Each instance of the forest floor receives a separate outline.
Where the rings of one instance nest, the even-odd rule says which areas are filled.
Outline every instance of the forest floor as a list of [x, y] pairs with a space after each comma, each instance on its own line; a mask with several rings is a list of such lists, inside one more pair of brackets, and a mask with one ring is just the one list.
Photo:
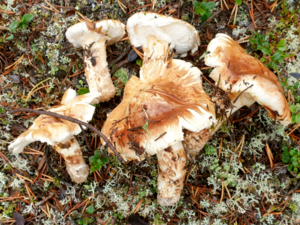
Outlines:
[[[300, 161], [293, 162], [288, 158], [300, 151], [300, 114], [300, 90], [298, 81], [300, 69], [300, 5], [298, 0], [219, 0], [195, 3], [190, 0], [78, 0], [6, 0], [0, 3], [0, 193], [0, 224], [178, 224], [300, 224]], [[239, 43], [248, 53], [264, 62], [278, 77], [282, 84], [293, 115], [293, 122], [285, 128], [268, 117], [268, 112], [257, 103], [248, 108], [244, 107], [230, 117], [193, 161], [187, 162], [187, 174], [181, 199], [174, 207], [161, 207], [157, 202], [157, 158], [153, 155], [148, 161], [132, 161], [122, 164], [103, 147], [98, 136], [92, 132], [87, 133], [87, 142], [81, 134], [77, 137], [86, 160], [93, 155], [95, 150], [99, 150], [102, 157], [109, 157], [109, 162], [99, 170], [90, 174], [87, 181], [82, 184], [72, 183], [62, 159], [53, 149], [47, 157], [42, 150], [45, 145], [37, 142], [26, 147], [24, 153], [12, 154], [8, 149], [8, 145], [31, 125], [37, 115], [30, 113], [8, 114], [11, 109], [26, 108], [45, 110], [59, 104], [65, 89], [72, 88], [80, 92], [88, 88], [84, 73], [83, 50], [73, 48], [66, 38], [65, 33], [68, 27], [82, 21], [82, 15], [94, 21], [109, 19], [119, 20], [125, 24], [130, 16], [139, 11], [151, 11], [181, 19], [192, 24], [200, 34], [201, 44], [197, 52], [182, 59], [191, 63], [203, 72], [203, 84], [207, 93], [212, 95], [215, 89], [207, 80], [213, 82], [208, 76], [212, 69], [205, 65], [203, 60], [207, 45], [218, 33], [226, 33]], [[118, 43], [107, 47], [107, 60], [109, 64], [121, 55], [125, 57], [111, 65], [112, 76], [118, 91], [116, 96], [108, 102], [98, 104], [91, 124], [100, 131], [108, 115], [121, 101], [125, 84], [132, 75], [139, 76], [141, 61], [138, 59], [128, 63], [124, 61], [131, 49], [127, 35]]]

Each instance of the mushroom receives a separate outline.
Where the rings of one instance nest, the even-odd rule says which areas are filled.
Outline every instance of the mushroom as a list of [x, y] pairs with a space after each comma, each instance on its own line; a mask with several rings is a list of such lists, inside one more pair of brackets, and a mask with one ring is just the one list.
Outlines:
[[139, 12], [130, 17], [127, 22], [127, 30], [130, 40], [131, 44], [135, 47], [143, 47], [144, 55], [144, 64], [150, 59], [162, 59], [167, 56], [166, 52], [169, 51], [175, 50], [175, 55], [178, 55], [182, 57], [186, 56], [188, 51], [192, 50], [190, 51], [193, 53], [197, 51], [200, 44], [200, 38], [198, 33], [194, 27], [190, 24], [181, 20], [159, 14], [155, 13], [147, 12]]
[[170, 206], [179, 201], [186, 172], [185, 166], [187, 156], [182, 144], [184, 137], [183, 129], [198, 132], [211, 126], [215, 121], [215, 116], [213, 104], [202, 88], [201, 71], [185, 61], [168, 59], [169, 53], [174, 50], [176, 55], [185, 56], [190, 49], [194, 53], [200, 44], [200, 38], [194, 27], [184, 21], [154, 13], [141, 12], [129, 17], [127, 24], [127, 30], [132, 45], [137, 48], [143, 46], [144, 58], [143, 66], [140, 71], [140, 79], [133, 75], [126, 85], [122, 102], [112, 112], [108, 117], [101, 131], [115, 144], [117, 150], [125, 160], [136, 160], [141, 161], [149, 155], [157, 154], [158, 164], [158, 203], [164, 206]]
[[140, 72], [141, 78], [134, 76], [128, 81], [125, 87], [123, 100], [109, 115], [102, 129], [102, 133], [109, 138], [125, 161], [130, 160], [136, 160], [140, 161], [149, 155], [157, 154], [158, 162], [158, 201], [161, 205], [166, 206], [174, 205], [180, 198], [183, 187], [183, 183], [185, 175], [186, 155], [182, 143], [184, 138], [183, 129], [185, 129], [197, 132], [209, 127], [215, 122], [215, 116], [214, 107], [208, 96], [203, 89], [200, 76], [201, 72], [198, 68], [192, 67], [192, 64], [181, 60], [172, 59], [165, 61], [161, 59], [150, 61], [142, 67]]
[[100, 98], [95, 98], [93, 104], [96, 103], [107, 101], [115, 96], [116, 90], [111, 79], [106, 58], [106, 45], [111, 45], [117, 42], [124, 36], [125, 32], [125, 25], [119, 21], [115, 20], [105, 20], [97, 22], [92, 22], [85, 18], [85, 22], [78, 23], [69, 28], [66, 33], [66, 36], [69, 42], [73, 44], [74, 47], [81, 47], [85, 49], [85, 53], [84, 57], [86, 66], [85, 71], [85, 75], [89, 86], [90, 92], [97, 92], [101, 93]]
[[227, 114], [232, 113], [242, 107], [247, 106], [249, 107], [256, 101], [269, 111], [269, 116], [277, 120], [284, 125], [288, 125], [291, 121], [291, 115], [288, 104], [284, 95], [281, 84], [275, 74], [270, 71], [261, 61], [247, 54], [245, 50], [229, 36], [224, 34], [217, 34], [215, 38], [210, 42], [207, 48], [208, 53], [205, 57], [205, 63], [209, 66], [215, 67], [210, 76], [222, 90], [229, 92], [229, 97], [235, 108], [232, 110], [227, 110]]
[[[84, 182], [87, 178], [89, 171], [88, 167], [83, 159], [80, 147], [74, 136], [80, 133], [81, 129], [79, 125], [63, 119], [56, 118], [46, 115], [41, 115], [35, 119], [31, 127], [23, 133], [9, 145], [9, 149], [14, 153], [19, 153], [23, 151], [24, 147], [33, 142], [38, 141], [51, 145], [58, 151], [65, 160], [68, 172], [74, 182], [79, 183]], [[95, 97], [99, 97], [101, 94], [89, 93], [84, 95], [76, 96], [76, 91], [72, 89], [68, 89], [64, 94], [60, 105], [52, 107], [48, 111], [75, 118], [85, 122], [91, 120], [94, 113], [95, 107], [89, 104]]]

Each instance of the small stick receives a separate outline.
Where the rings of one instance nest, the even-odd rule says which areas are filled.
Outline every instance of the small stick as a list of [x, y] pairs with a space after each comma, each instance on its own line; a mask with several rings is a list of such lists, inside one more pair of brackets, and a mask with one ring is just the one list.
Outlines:
[[9, 111], [10, 114], [12, 114], [20, 112], [25, 112], [34, 113], [40, 115], [46, 115], [53, 116], [53, 117], [65, 120], [82, 125], [90, 129], [100, 136], [108, 146], [114, 153], [120, 162], [123, 163], [124, 161], [122, 157], [120, 155], [116, 150], [112, 144], [107, 138], [107, 137], [98, 130], [91, 125], [80, 120], [66, 116], [61, 115], [53, 112], [46, 111], [42, 111], [25, 108], [19, 108], [21, 109], [17, 109]]

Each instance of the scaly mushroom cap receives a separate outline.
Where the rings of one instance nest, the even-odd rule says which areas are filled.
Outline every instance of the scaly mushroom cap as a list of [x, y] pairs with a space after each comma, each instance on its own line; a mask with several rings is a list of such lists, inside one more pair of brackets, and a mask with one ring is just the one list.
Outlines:
[[[18, 153], [22, 152], [25, 146], [33, 142], [38, 141], [46, 143], [50, 145], [55, 145], [69, 139], [75, 135], [79, 134], [82, 131], [79, 125], [66, 120], [56, 118], [46, 115], [41, 115], [35, 119], [32, 125], [28, 130], [23, 133], [9, 145], [9, 149], [13, 151], [13, 153]], [[70, 89], [65, 92], [65, 93], [62, 99], [62, 104], [51, 108], [48, 111], [57, 113], [63, 115], [78, 119], [82, 121], [87, 122], [92, 119], [94, 113], [95, 107], [88, 104], [93, 100], [95, 95], [91, 93], [75, 97], [76, 93], [74, 90]]]
[[247, 54], [243, 48], [231, 38], [224, 34], [217, 34], [215, 38], [210, 42], [207, 48], [208, 54], [205, 58], [206, 65], [216, 67], [211, 73], [210, 76], [217, 84], [220, 78], [219, 87], [230, 93], [229, 96], [236, 110], [245, 105], [250, 106], [256, 101], [269, 111], [269, 116], [273, 118], [276, 116], [276, 120], [285, 125], [289, 124], [291, 120], [291, 115], [288, 104], [285, 98], [282, 87], [276, 76], [259, 60]]
[[190, 49], [194, 53], [200, 45], [200, 38], [198, 33], [194, 27], [190, 24], [184, 21], [170, 17], [155, 13], [147, 12], [140, 12], [133, 15], [128, 19], [127, 24], [127, 30], [130, 40], [131, 44], [136, 47], [147, 46], [148, 37], [155, 36], [159, 40], [168, 42], [170, 50], [174, 49], [176, 55], [180, 55], [181, 57], [185, 57]]
[[92, 22], [85, 19], [87, 21], [78, 23], [70, 27], [66, 32], [66, 36], [69, 42], [73, 44], [74, 47], [80, 47], [84, 48], [87, 45], [89, 45], [94, 42], [101, 38], [105, 37], [107, 40], [106, 44], [109, 45], [113, 44], [117, 42], [124, 36], [125, 32], [125, 25], [119, 21], [115, 20], [105, 20], [97, 22]]
[[183, 129], [186, 129], [197, 132], [211, 126], [215, 121], [215, 117], [214, 106], [205, 92], [202, 87], [202, 82], [200, 78], [201, 73], [199, 69], [191, 66], [193, 64], [180, 60], [170, 60], [165, 62], [162, 60], [154, 60], [143, 66], [140, 73], [141, 79], [134, 76], [127, 82], [123, 100], [109, 115], [103, 127], [102, 132], [105, 135], [115, 144], [117, 150], [125, 160], [140, 160], [144, 159], [144, 154], [153, 155], [183, 139]]

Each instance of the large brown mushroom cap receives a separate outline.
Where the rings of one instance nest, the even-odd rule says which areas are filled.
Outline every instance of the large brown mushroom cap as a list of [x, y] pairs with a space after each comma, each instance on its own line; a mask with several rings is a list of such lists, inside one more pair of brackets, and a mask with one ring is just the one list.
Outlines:
[[181, 60], [171, 60], [167, 61], [159, 60], [153, 60], [148, 63], [142, 68], [140, 73], [141, 79], [134, 76], [127, 83], [125, 89], [124, 97], [122, 101], [109, 115], [103, 127], [102, 131], [115, 145], [117, 150], [125, 160], [140, 160], [144, 159], [144, 153], [152, 155], [178, 142], [183, 140], [183, 129], [187, 129], [196, 132], [211, 126], [215, 119], [214, 107], [208, 96], [203, 89], [200, 77], [201, 73], [199, 69], [192, 67], [192, 64]]
[[224, 34], [218, 34], [209, 44], [207, 50], [209, 54], [205, 58], [206, 65], [216, 67], [211, 73], [210, 76], [217, 84], [220, 79], [219, 87], [230, 93], [229, 96], [237, 110], [244, 105], [251, 106], [256, 101], [263, 106], [269, 111], [269, 114], [273, 119], [276, 115], [276, 120], [285, 125], [289, 124], [291, 120], [291, 115], [288, 104], [285, 98], [282, 87], [276, 76], [259, 60], [247, 54], [243, 48], [231, 38]]

